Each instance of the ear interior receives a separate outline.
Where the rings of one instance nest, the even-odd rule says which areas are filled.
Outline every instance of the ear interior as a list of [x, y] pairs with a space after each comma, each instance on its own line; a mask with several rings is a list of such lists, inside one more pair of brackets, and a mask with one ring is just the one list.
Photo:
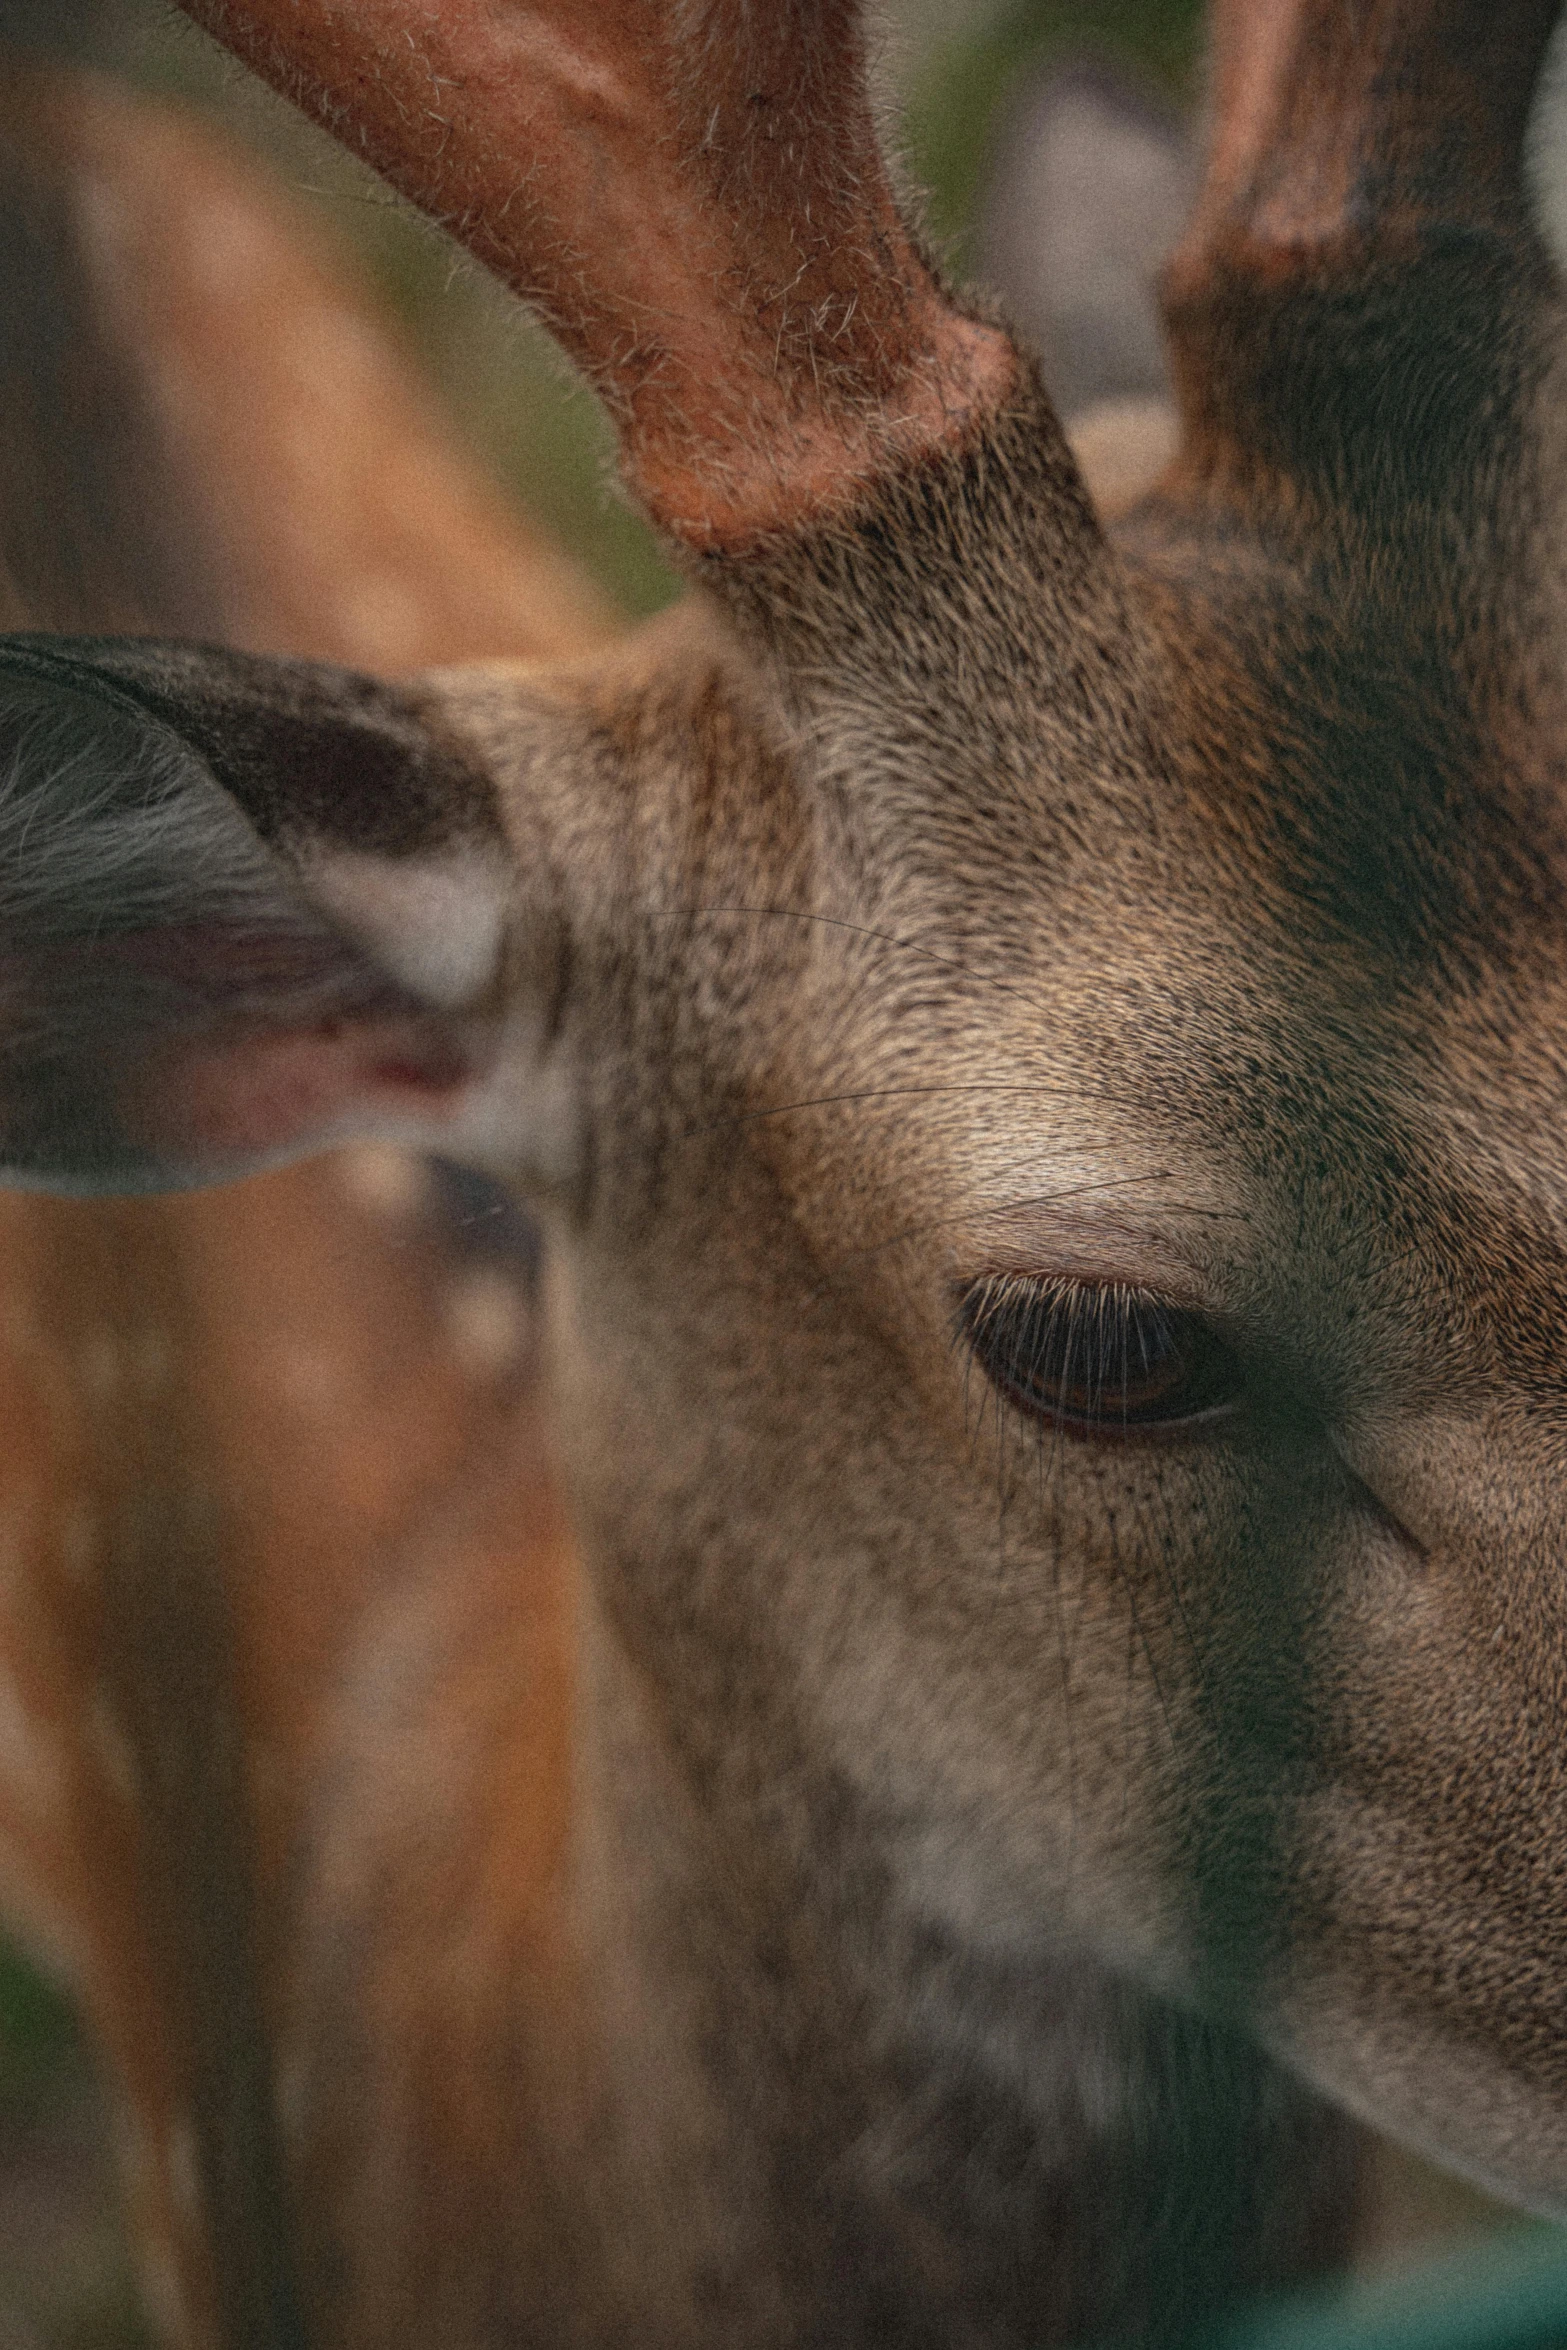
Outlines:
[[12, 1179], [65, 1188], [142, 1188], [222, 1176], [357, 1133], [437, 1141], [490, 1053], [493, 1022], [472, 1008], [498, 958], [502, 914], [492, 858], [446, 846], [438, 856], [360, 854], [309, 836], [268, 846], [188, 741], [113, 692], [23, 676], [7, 678], [0, 706], [0, 1153]]
[[478, 998], [492, 979], [500, 959], [504, 926], [504, 898], [497, 858], [471, 842], [445, 851], [401, 860], [335, 845], [307, 857], [300, 868], [311, 896], [351, 936], [359, 940], [387, 975], [426, 1005], [455, 1009]]

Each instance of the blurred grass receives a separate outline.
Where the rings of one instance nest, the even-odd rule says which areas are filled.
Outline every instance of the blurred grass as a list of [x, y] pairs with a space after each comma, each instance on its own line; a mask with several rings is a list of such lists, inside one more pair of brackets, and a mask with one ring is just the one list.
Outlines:
[[68, 2000], [12, 1946], [0, 1940], [0, 2350], [143, 2350], [149, 2339], [141, 2316], [128, 2251], [115, 2207], [107, 2122], [90, 2055]]
[[979, 202], [992, 126], [1019, 78], [1052, 62], [1094, 57], [1133, 74], [1183, 108], [1196, 99], [1203, 42], [1203, 0], [1015, 0], [986, 29], [965, 39], [942, 44], [920, 67], [905, 100], [903, 133], [905, 153], [917, 184], [926, 192], [929, 231], [961, 274]]
[[12, 1947], [0, 1941], [0, 2121], [12, 2124], [35, 2117], [39, 2102], [64, 2075], [83, 2061], [75, 2020], [69, 2002]]

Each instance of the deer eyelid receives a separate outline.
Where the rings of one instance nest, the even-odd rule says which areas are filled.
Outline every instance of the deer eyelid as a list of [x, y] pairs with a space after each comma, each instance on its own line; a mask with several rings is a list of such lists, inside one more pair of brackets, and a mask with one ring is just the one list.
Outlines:
[[1026, 1416], [1078, 1436], [1102, 1441], [1164, 1438], [1213, 1428], [1234, 1415], [1247, 1384], [1242, 1360], [1209, 1317], [1137, 1284], [1014, 1273], [984, 1274], [961, 1288], [956, 1309], [956, 1334], [994, 1387]]

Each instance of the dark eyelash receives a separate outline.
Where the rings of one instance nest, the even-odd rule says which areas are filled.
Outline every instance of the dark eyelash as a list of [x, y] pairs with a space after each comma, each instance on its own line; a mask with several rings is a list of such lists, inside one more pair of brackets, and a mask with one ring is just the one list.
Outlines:
[[1086, 1436], [1126, 1437], [1181, 1428], [1218, 1417], [1238, 1400], [1242, 1381], [1237, 1357], [1202, 1317], [1132, 1285], [1040, 1278], [1008, 1273], [981, 1277], [964, 1290], [958, 1306], [958, 1331], [989, 1379], [1023, 1412]]

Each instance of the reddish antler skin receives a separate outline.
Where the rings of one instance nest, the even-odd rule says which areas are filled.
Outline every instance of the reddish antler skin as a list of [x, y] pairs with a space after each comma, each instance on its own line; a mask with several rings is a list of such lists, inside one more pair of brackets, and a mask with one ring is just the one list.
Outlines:
[[551, 0], [549, 5], [438, 0], [189, 0], [189, 13], [375, 166], [538, 308], [620, 419], [631, 480], [661, 523], [699, 548], [742, 545], [811, 511], [845, 502], [890, 459], [956, 438], [973, 412], [1004, 399], [1016, 369], [1006, 338], [950, 306], [902, 222], [881, 162], [864, 87], [857, 10], [790, 0], [737, 17], [731, 8], [680, 9], [669, 0]]
[[[1214, 132], [1204, 185], [1172, 276], [1183, 290], [1206, 270], [1252, 268], [1260, 277], [1347, 264], [1375, 250], [1386, 258], [1444, 221], [1519, 229], [1524, 214], [1520, 161], [1525, 122], [1543, 51], [1558, 12], [1550, 0], [1379, 0], [1349, 11], [1336, 0], [1217, 0], [1211, 14], [1217, 82]], [[1359, 20], [1346, 37], [1345, 15]]]
[[[1532, 317], [1554, 298], [1554, 281], [1533, 231], [1523, 173], [1525, 121], [1556, 12], [1549, 0], [1373, 0], [1353, 10], [1325, 0], [1216, 0], [1212, 18], [1216, 103], [1205, 178], [1187, 232], [1165, 272], [1164, 309], [1184, 417], [1186, 473], [1240, 471], [1256, 495], [1256, 456], [1299, 476], [1318, 470], [1331, 501], [1360, 464], [1344, 460], [1339, 419], [1364, 412], [1382, 384], [1413, 371], [1442, 398], [1445, 379], [1466, 385], [1456, 407], [1473, 414], [1486, 374], [1507, 375]], [[1442, 432], [1435, 432], [1426, 481], [1449, 465]]]

